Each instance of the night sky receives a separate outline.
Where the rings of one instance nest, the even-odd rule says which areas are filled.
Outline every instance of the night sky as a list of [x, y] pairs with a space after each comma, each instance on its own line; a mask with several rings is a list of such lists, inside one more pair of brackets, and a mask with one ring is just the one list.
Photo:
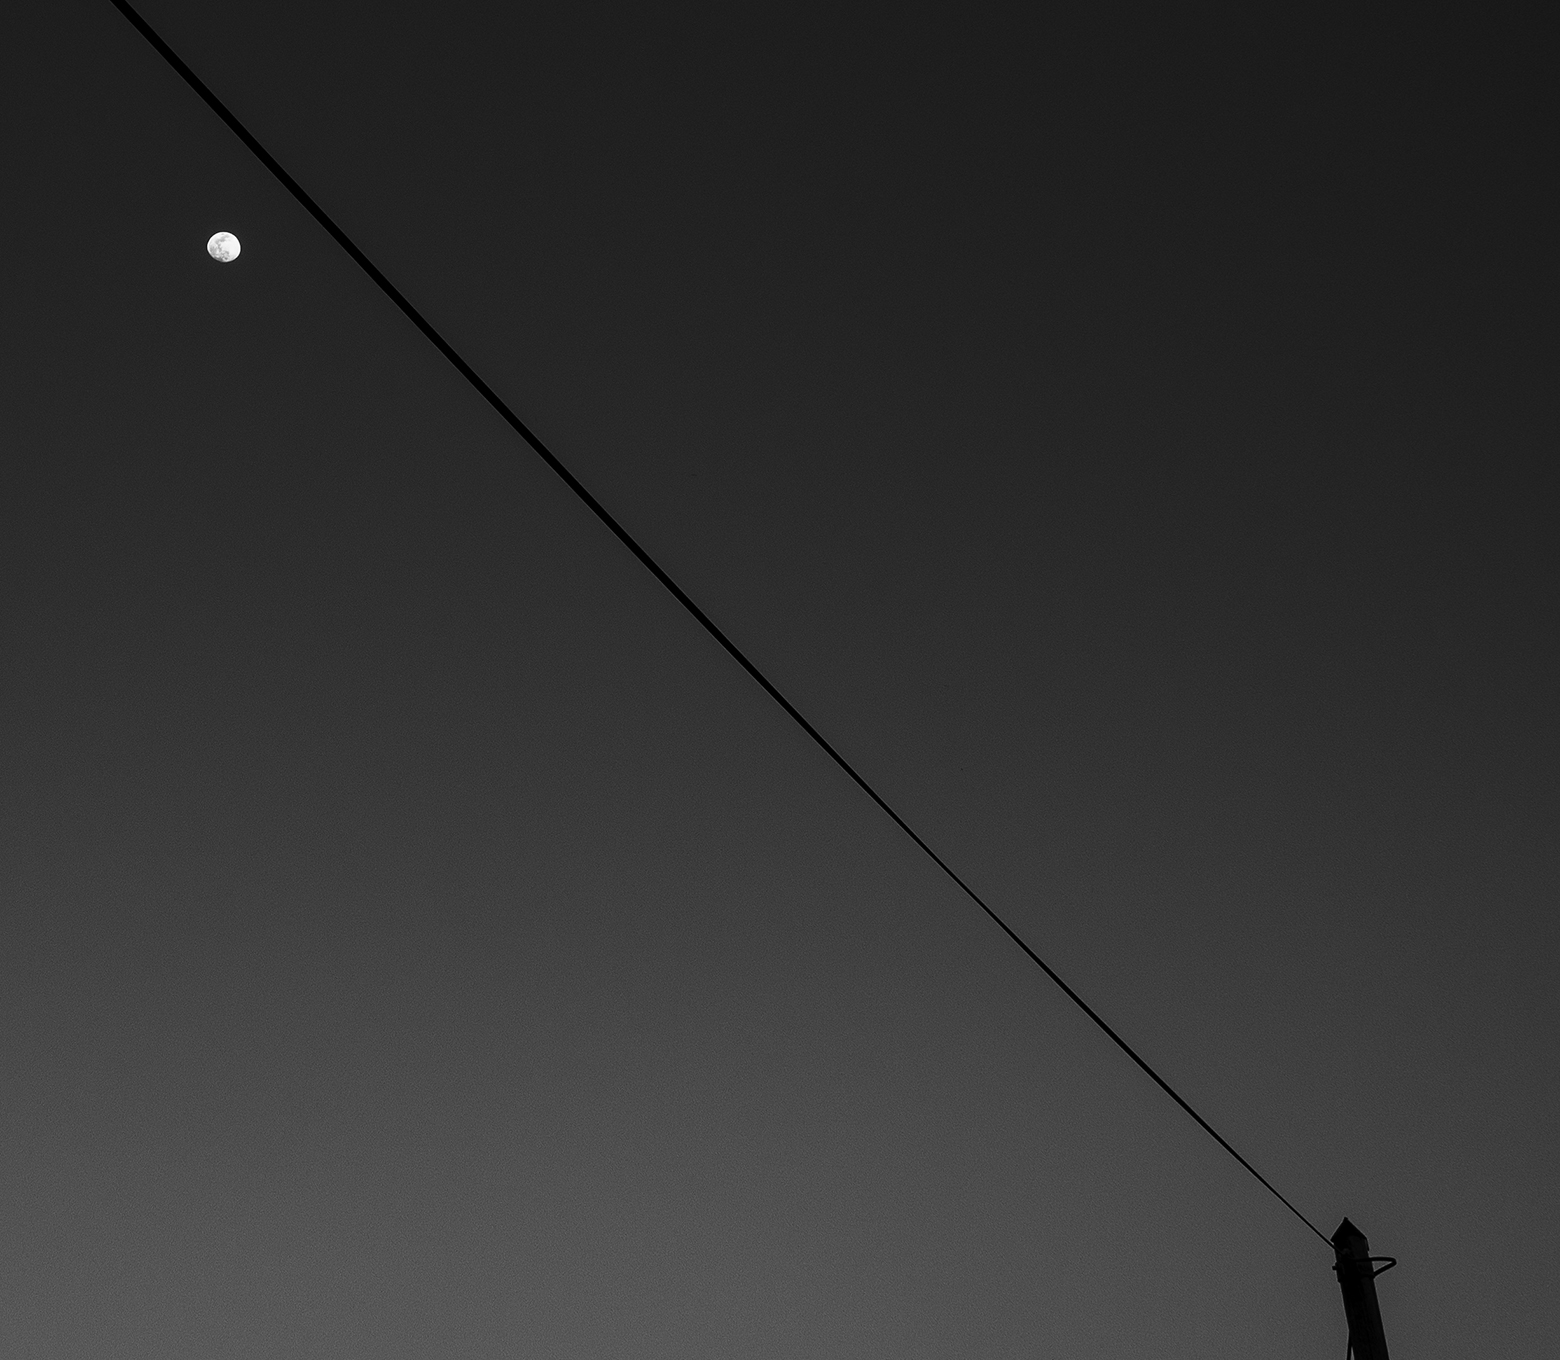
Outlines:
[[[142, 0], [143, 14], [618, 518], [964, 877], [1326, 1233], [1346, 1214], [1402, 1265], [1379, 1283], [1389, 1341], [1400, 1360], [1548, 1357], [1560, 1328], [1560, 1009], [1555, 990], [1560, 833], [1556, 523], [1557, 180], [1540, 44], [1518, 31], [1249, 7], [757, 6]], [[1346, 1337], [1330, 1252], [1125, 1059], [836, 769], [485, 405], [105, 0], [21, 5], [0, 46], [0, 439], [0, 1351], [19, 1360], [497, 1360], [1342, 1359]], [[243, 241], [233, 265], [206, 257], [215, 230]]]

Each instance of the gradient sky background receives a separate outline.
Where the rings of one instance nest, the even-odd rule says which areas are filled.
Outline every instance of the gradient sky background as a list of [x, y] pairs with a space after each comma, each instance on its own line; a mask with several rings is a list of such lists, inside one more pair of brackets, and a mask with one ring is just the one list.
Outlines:
[[[1560, 1326], [1557, 691], [1554, 535], [1556, 196], [1537, 45], [1517, 34], [1218, 9], [834, 7], [144, 2], [145, 15], [626, 525], [975, 886], [1326, 1232], [1346, 1213], [1402, 1265], [1380, 1285], [1393, 1354], [1412, 1360], [1550, 1356]], [[1330, 1253], [1149, 1084], [811, 746], [466, 387], [105, 1], [53, 0], [13, 13], [0, 54], [3, 630], [0, 1352], [27, 1360], [472, 1357], [1156, 1357], [1339, 1360], [1345, 1337]], [[244, 242], [231, 267], [203, 253], [218, 228]]]

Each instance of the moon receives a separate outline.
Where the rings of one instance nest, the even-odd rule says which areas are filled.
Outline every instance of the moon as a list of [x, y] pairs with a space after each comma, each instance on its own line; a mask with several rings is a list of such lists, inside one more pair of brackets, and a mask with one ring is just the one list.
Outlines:
[[237, 237], [227, 231], [219, 231], [210, 238], [206, 247], [209, 255], [218, 262], [227, 263], [237, 259], [241, 251], [241, 245]]

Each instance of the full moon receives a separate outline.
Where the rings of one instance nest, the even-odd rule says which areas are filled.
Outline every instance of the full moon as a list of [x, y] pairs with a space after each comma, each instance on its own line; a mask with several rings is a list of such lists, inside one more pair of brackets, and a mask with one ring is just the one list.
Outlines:
[[241, 246], [237, 237], [227, 231], [219, 231], [210, 238], [207, 244], [207, 252], [214, 260], [225, 263], [234, 261], [240, 254]]

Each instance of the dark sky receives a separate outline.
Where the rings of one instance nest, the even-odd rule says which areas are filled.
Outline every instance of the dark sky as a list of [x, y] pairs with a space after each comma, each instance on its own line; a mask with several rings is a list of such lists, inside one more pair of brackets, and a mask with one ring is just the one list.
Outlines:
[[[1326, 1232], [1346, 1213], [1403, 1265], [1380, 1284], [1393, 1351], [1416, 1360], [1548, 1356], [1560, 1324], [1556, 706], [1556, 185], [1538, 45], [1523, 33], [1230, 8], [843, 7], [143, 0], [146, 16], [618, 517], [978, 889]], [[1014, 1358], [1337, 1359], [1345, 1339], [1330, 1253], [1154, 1088], [800, 734], [444, 363], [104, 0], [53, 0], [12, 14], [0, 60], [2, 337], [0, 853], [0, 1352], [30, 1360]], [[232, 266], [204, 254], [216, 229], [243, 239]]]

